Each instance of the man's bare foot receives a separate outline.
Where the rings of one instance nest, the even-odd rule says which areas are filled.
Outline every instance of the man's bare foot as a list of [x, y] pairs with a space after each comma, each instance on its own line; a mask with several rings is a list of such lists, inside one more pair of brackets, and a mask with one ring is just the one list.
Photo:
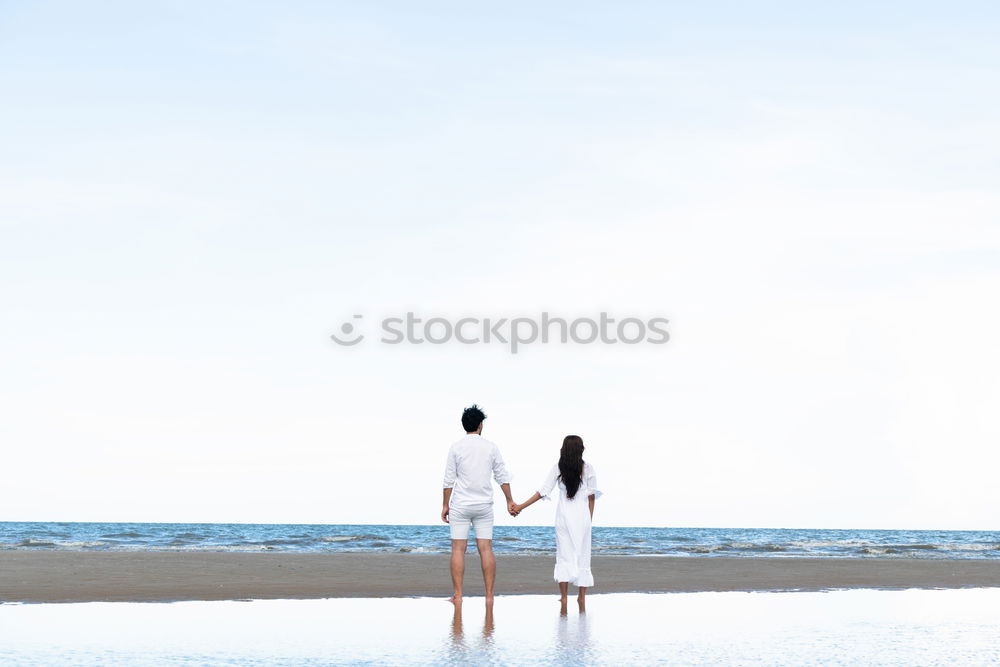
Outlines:
[[460, 593], [455, 593], [450, 599], [449, 597], [449, 602], [452, 602], [453, 604], [460, 605], [462, 602], [462, 594]]
[[491, 608], [493, 607], [494, 601], [494, 597], [493, 595], [489, 595], [485, 597], [485, 601], [486, 607]]

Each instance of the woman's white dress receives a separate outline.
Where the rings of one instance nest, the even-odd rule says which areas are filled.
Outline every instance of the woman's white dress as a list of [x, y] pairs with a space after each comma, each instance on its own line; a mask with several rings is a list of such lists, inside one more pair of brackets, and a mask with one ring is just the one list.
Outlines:
[[591, 569], [591, 542], [592, 522], [589, 510], [588, 496], [600, 497], [601, 493], [597, 488], [596, 474], [592, 465], [585, 463], [581, 485], [572, 499], [568, 497], [566, 488], [559, 476], [558, 464], [553, 466], [543, 484], [537, 491], [544, 498], [549, 499], [554, 488], [558, 487], [558, 494], [555, 523], [556, 541], [557, 550], [554, 576], [555, 582], [568, 582], [583, 587], [589, 587], [595, 585]]

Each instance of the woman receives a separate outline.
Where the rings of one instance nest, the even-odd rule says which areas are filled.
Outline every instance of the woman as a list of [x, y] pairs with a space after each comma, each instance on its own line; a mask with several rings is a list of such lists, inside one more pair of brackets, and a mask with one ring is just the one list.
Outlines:
[[524, 504], [514, 505], [517, 514], [543, 497], [548, 499], [554, 487], [558, 486], [559, 493], [555, 522], [557, 552], [553, 578], [559, 583], [562, 607], [565, 613], [569, 583], [576, 584], [579, 588], [578, 600], [580, 611], [584, 611], [586, 590], [594, 584], [591, 568], [591, 530], [595, 499], [602, 494], [597, 488], [595, 468], [583, 460], [584, 445], [580, 436], [568, 435], [563, 441], [558, 464], [552, 467], [543, 485]]

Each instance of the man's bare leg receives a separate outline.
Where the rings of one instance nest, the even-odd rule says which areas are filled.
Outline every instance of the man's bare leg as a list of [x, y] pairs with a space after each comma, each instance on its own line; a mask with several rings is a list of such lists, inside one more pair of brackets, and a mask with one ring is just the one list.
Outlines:
[[561, 615], [566, 615], [567, 613], [568, 582], [559, 582], [561, 610], [560, 611]]
[[492, 539], [477, 539], [476, 542], [480, 557], [484, 580], [486, 603], [487, 606], [492, 606], [494, 599], [494, 587], [496, 572], [496, 563], [494, 554], [492, 548]]
[[467, 546], [467, 540], [452, 540], [452, 547], [450, 565], [452, 579], [453, 583], [454, 593], [450, 601], [457, 604], [461, 603], [462, 599], [462, 590], [464, 575], [465, 554]]
[[579, 587], [578, 598], [578, 602], [579, 612], [586, 612], [586, 587]]

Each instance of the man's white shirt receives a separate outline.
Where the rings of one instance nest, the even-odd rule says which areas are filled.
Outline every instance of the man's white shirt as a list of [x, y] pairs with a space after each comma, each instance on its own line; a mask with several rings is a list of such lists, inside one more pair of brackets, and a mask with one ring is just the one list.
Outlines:
[[499, 484], [509, 483], [511, 476], [507, 471], [497, 445], [477, 434], [468, 434], [450, 447], [448, 454], [443, 483], [443, 488], [453, 488], [450, 503], [450, 507], [471, 507], [492, 504], [494, 493], [491, 482], [491, 477]]

